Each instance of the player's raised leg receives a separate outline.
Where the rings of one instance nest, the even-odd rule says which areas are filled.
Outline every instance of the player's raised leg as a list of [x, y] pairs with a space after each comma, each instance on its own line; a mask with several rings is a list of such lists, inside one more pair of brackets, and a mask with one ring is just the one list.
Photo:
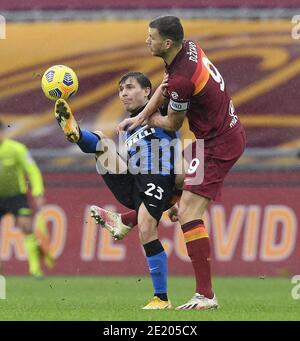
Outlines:
[[70, 142], [75, 143], [80, 139], [80, 130], [78, 125], [73, 115], [70, 107], [66, 101], [62, 99], [60, 99], [56, 101], [55, 106], [55, 117], [58, 123], [62, 129], [65, 135]]
[[[120, 158], [114, 142], [105, 136], [102, 132], [98, 130], [94, 132], [80, 128], [72, 112], [70, 107], [66, 101], [62, 99], [56, 100], [55, 109], [55, 117], [64, 134], [70, 142], [77, 144], [84, 153], [88, 153], [95, 154], [97, 159], [97, 170], [99, 166], [109, 172], [118, 174], [126, 172], [127, 168], [127, 164]], [[102, 170], [98, 172], [101, 174]], [[104, 157], [102, 158], [103, 153]]]
[[108, 230], [115, 239], [120, 240], [124, 238], [128, 233], [131, 229], [131, 228], [137, 224], [135, 211], [131, 211], [127, 213], [127, 216], [131, 215], [132, 218], [126, 217], [128, 226], [123, 223], [122, 214], [103, 209], [103, 208], [94, 205], [90, 207], [91, 217], [95, 219], [96, 223], [100, 225], [104, 228]]

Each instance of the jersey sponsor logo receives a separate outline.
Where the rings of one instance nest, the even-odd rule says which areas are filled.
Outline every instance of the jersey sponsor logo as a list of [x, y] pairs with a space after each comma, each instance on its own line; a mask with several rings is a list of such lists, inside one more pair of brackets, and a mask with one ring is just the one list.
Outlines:
[[188, 107], [189, 102], [181, 102], [183, 103], [176, 102], [171, 99], [169, 103], [170, 107], [175, 111], [182, 112], [180, 111], [185, 111], [189, 108]]
[[135, 144], [142, 139], [150, 135], [153, 135], [155, 132], [155, 128], [148, 128], [148, 125], [145, 125], [137, 131], [131, 135], [125, 140], [125, 144], [128, 149], [129, 149]]
[[189, 56], [189, 60], [197, 63], [198, 61], [198, 55], [197, 48], [195, 43], [191, 41], [189, 41], [189, 51], [187, 53]]

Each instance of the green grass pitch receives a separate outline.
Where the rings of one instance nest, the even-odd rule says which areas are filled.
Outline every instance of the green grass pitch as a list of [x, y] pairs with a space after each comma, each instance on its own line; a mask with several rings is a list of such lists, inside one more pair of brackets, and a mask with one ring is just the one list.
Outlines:
[[[232, 278], [214, 278], [214, 286], [221, 307], [217, 310], [205, 311], [177, 311], [173, 310], [153, 311], [145, 311], [140, 309], [152, 297], [152, 287], [150, 278], [145, 277], [47, 277], [39, 281], [29, 277], [6, 277], [6, 299], [0, 299], [0, 321], [15, 320], [62, 320], [139, 321], [184, 321], [237, 320], [300, 320], [300, 300], [294, 300], [291, 295], [292, 285], [289, 278], [246, 278], [240, 277]], [[184, 303], [192, 296], [194, 289], [194, 280], [190, 277], [169, 277], [169, 296], [174, 306]]]

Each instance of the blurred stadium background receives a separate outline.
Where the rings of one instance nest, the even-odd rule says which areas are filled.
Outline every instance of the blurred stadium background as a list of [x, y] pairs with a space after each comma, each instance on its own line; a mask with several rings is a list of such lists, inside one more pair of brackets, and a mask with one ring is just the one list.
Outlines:
[[[112, 138], [116, 138], [115, 127], [125, 114], [118, 101], [117, 84], [120, 75], [132, 69], [146, 73], [156, 86], [162, 78], [163, 64], [160, 59], [151, 57], [145, 45], [148, 20], [162, 14], [173, 14], [182, 18], [186, 37], [199, 41], [208, 56], [224, 76], [238, 113], [246, 129], [248, 141], [246, 153], [226, 180], [222, 203], [214, 203], [207, 212], [206, 219], [213, 244], [213, 275], [218, 276], [291, 276], [299, 273], [300, 241], [298, 222], [300, 211], [300, 95], [300, 41], [292, 38], [292, 17], [300, 13], [299, 0], [254, 0], [212, 1], [179, 0], [175, 1], [67, 0], [38, 1], [0, 0], [0, 14], [6, 18], [6, 39], [0, 40], [0, 117], [7, 125], [7, 135], [24, 143], [29, 147], [43, 172], [46, 188], [47, 205], [43, 209], [51, 234], [51, 244], [58, 263], [48, 275], [147, 275], [147, 268], [135, 230], [123, 241], [115, 242], [103, 231], [97, 229], [89, 217], [88, 206], [94, 204], [124, 211], [111, 195], [96, 172], [93, 158], [82, 155], [77, 148], [66, 142], [53, 116], [53, 103], [45, 98], [40, 87], [40, 76], [50, 65], [66, 64], [75, 70], [79, 78], [79, 92], [72, 101], [72, 106], [83, 128], [100, 129]], [[21, 233], [15, 228], [13, 218], [7, 215], [2, 221], [0, 231], [0, 257], [5, 267], [5, 274], [13, 275], [27, 274], [26, 254], [23, 245]], [[192, 270], [187, 257], [179, 226], [170, 224], [165, 217], [160, 225], [160, 234], [169, 256], [169, 271], [171, 275], [192, 275]], [[191, 137], [186, 125], [181, 132], [183, 138]]]

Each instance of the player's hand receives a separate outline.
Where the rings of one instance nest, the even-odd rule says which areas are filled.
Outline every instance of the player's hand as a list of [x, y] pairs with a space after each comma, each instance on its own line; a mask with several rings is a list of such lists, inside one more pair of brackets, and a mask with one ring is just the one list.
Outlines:
[[119, 133], [123, 131], [126, 131], [128, 127], [129, 126], [134, 122], [134, 118], [127, 118], [122, 121], [121, 121], [117, 127], [117, 133]]
[[124, 119], [118, 126], [117, 129], [118, 134], [119, 132], [127, 130], [127, 131], [131, 131], [137, 127], [137, 126], [142, 125], [147, 123], [146, 118], [145, 120], [145, 116], [142, 111], [140, 114], [135, 117], [129, 118]]
[[176, 222], [178, 221], [178, 205], [176, 204], [168, 210], [168, 215], [170, 220], [175, 223]]
[[44, 196], [36, 196], [38, 197], [34, 197], [35, 203], [37, 210], [41, 209], [44, 206], [45, 202]]

